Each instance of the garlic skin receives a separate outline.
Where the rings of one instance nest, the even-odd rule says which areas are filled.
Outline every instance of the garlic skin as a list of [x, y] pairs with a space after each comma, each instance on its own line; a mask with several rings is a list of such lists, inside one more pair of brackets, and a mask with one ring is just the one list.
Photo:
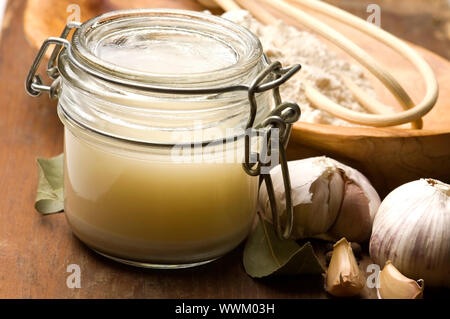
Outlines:
[[413, 280], [408, 278], [398, 271], [392, 263], [391, 261], [387, 261], [383, 269], [379, 275], [379, 287], [377, 291], [380, 299], [422, 299], [423, 297], [424, 284], [423, 279], [417, 282]]
[[336, 170], [329, 169], [322, 172], [322, 175], [318, 176], [316, 180], [312, 182], [309, 189], [311, 198], [311, 202], [304, 203], [294, 206], [294, 223], [297, 236], [302, 237], [306, 237], [324, 233], [332, 226], [337, 217], [343, 197], [344, 183], [340, 173]]
[[[333, 159], [322, 156], [288, 162], [291, 181], [291, 192], [294, 208], [294, 221], [292, 239], [311, 237], [320, 238], [333, 241], [345, 237], [351, 241], [361, 242], [369, 239], [374, 218], [380, 203], [380, 199], [377, 193], [370, 183], [360, 172]], [[283, 181], [280, 166], [278, 165], [270, 171], [273, 182], [278, 211], [284, 215], [285, 207], [285, 198]], [[269, 198], [264, 184], [260, 188], [259, 201], [259, 208], [270, 221], [271, 213]]]
[[332, 255], [326, 276], [326, 291], [332, 295], [340, 297], [350, 297], [359, 294], [365, 286], [365, 278], [358, 266], [358, 264], [352, 250], [350, 243], [344, 238], [341, 238], [334, 246]]
[[422, 278], [430, 286], [437, 286], [450, 287], [450, 186], [439, 181], [431, 179], [421, 179], [403, 185], [391, 192], [382, 202], [374, 221], [369, 250], [372, 260], [379, 265], [385, 264], [389, 259], [393, 262], [401, 273], [410, 278]]
[[[344, 188], [345, 190], [345, 195], [342, 202], [340, 210], [339, 217], [329, 231], [329, 233], [335, 236], [343, 236], [354, 242], [361, 242], [371, 237], [372, 221], [369, 209], [368, 200], [360, 186], [350, 181], [346, 181]], [[354, 218], [354, 213], [355, 211], [359, 212], [359, 218]]]

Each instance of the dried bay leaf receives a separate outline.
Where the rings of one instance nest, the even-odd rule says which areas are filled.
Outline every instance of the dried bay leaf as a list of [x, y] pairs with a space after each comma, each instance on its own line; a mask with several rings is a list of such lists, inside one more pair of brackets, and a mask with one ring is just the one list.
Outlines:
[[63, 154], [52, 158], [37, 158], [38, 174], [38, 182], [36, 199], [35, 203], [35, 207], [37, 211], [43, 214], [51, 214], [63, 211], [64, 209], [63, 182]]
[[274, 230], [273, 225], [259, 216], [258, 224], [247, 240], [244, 251], [243, 262], [247, 274], [254, 278], [262, 278], [270, 275], [321, 274], [325, 271], [314, 252], [312, 245], [308, 242], [301, 247], [295, 240], [283, 240], [279, 239]]

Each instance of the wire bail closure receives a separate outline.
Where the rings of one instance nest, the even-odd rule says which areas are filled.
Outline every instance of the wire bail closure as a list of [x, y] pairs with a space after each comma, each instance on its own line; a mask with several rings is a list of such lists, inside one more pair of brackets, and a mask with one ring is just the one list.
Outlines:
[[[56, 64], [56, 60], [63, 46], [64, 47], [70, 46], [70, 42], [66, 40], [71, 30], [80, 27], [82, 23], [76, 22], [69, 22], [64, 29], [59, 38], [55, 37], [47, 38], [43, 43], [34, 60], [27, 77], [25, 87], [28, 94], [34, 97], [40, 96], [42, 92], [48, 92], [51, 99], [57, 98], [60, 85], [59, 72]], [[36, 74], [40, 64], [48, 48], [52, 44], [56, 45], [48, 62], [47, 69], [47, 73], [50, 78], [54, 80], [51, 86], [44, 85], [41, 76]]]
[[[246, 126], [246, 131], [250, 130], [252, 136], [257, 129], [266, 129], [264, 141], [268, 142], [262, 146], [261, 151], [270, 155], [275, 151], [281, 167], [286, 197], [286, 206], [284, 212], [279, 211], [276, 203], [275, 196], [270, 170], [275, 163], [263, 161], [260, 154], [252, 152], [249, 133], [245, 135], [245, 159], [242, 165], [245, 172], [251, 176], [260, 176], [260, 186], [264, 181], [268, 193], [272, 215], [273, 224], [277, 234], [280, 238], [287, 239], [291, 235], [293, 223], [293, 208], [290, 179], [285, 149], [287, 145], [293, 124], [300, 118], [301, 112], [299, 106], [292, 102], [282, 102], [279, 87], [286, 82], [302, 68], [298, 63], [284, 69], [279, 61], [270, 63], [269, 59], [264, 55], [265, 62], [269, 65], [257, 75], [250, 85], [241, 84], [214, 88], [177, 88], [163, 87], [141, 82], [135, 82], [122, 78], [117, 78], [93, 69], [77, 60], [73, 54], [71, 43], [67, 38], [71, 30], [80, 28], [82, 24], [77, 22], [70, 22], [66, 26], [60, 36], [47, 38], [43, 43], [30, 68], [25, 84], [26, 90], [32, 97], [39, 97], [43, 92], [47, 92], [52, 99], [59, 97], [60, 81], [60, 76], [57, 64], [57, 58], [64, 50], [70, 62], [83, 71], [99, 79], [128, 87], [158, 93], [187, 94], [215, 94], [239, 91], [247, 91], [250, 107], [250, 114]], [[254, 123], [258, 109], [256, 94], [265, 92], [272, 90], [275, 108], [258, 126], [254, 127]], [[47, 75], [54, 81], [50, 86], [44, 85], [41, 77], [37, 72], [44, 56], [51, 44], [55, 45], [47, 66]], [[284, 226], [281, 226], [281, 216], [285, 213]], [[74, 37], [78, 35], [76, 30]]]

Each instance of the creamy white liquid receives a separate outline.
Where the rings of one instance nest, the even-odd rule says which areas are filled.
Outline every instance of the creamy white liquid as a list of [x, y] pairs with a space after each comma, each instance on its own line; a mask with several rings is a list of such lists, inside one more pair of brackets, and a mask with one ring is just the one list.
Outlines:
[[144, 154], [114, 151], [110, 146], [94, 145], [76, 137], [66, 128], [65, 133], [65, 199], [66, 215], [75, 234], [83, 241], [93, 248], [107, 254], [122, 258], [153, 263], [180, 264], [208, 260], [222, 255], [236, 246], [246, 237], [255, 214], [258, 178], [248, 176], [242, 168], [241, 163], [172, 163], [168, 157], [163, 161]]

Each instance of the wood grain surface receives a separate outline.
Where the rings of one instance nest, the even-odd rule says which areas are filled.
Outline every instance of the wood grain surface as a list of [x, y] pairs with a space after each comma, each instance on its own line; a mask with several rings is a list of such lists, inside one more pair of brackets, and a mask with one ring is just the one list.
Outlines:
[[[177, 271], [143, 270], [117, 264], [95, 254], [73, 236], [63, 214], [43, 217], [33, 209], [37, 179], [35, 159], [39, 156], [49, 157], [62, 153], [63, 133], [62, 126], [56, 114], [56, 103], [45, 96], [36, 99], [25, 95], [24, 80], [37, 50], [25, 38], [23, 28], [23, 15], [26, 5], [24, 0], [8, 1], [0, 42], [0, 231], [0, 298], [216, 298], [323, 298], [330, 297], [323, 291], [323, 279], [319, 276], [280, 277], [263, 280], [253, 280], [246, 275], [241, 262], [242, 246], [215, 262], [198, 268]], [[67, 266], [71, 264], [78, 264], [81, 269], [81, 289], [69, 289], [66, 284], [68, 275]], [[194, 1], [152, 1], [156, 7], [171, 3], [174, 7], [193, 8], [197, 5]], [[375, 290], [366, 288], [361, 297], [375, 298]], [[361, 263], [362, 270], [371, 262], [366, 256]], [[321, 250], [322, 245], [316, 243]]]

